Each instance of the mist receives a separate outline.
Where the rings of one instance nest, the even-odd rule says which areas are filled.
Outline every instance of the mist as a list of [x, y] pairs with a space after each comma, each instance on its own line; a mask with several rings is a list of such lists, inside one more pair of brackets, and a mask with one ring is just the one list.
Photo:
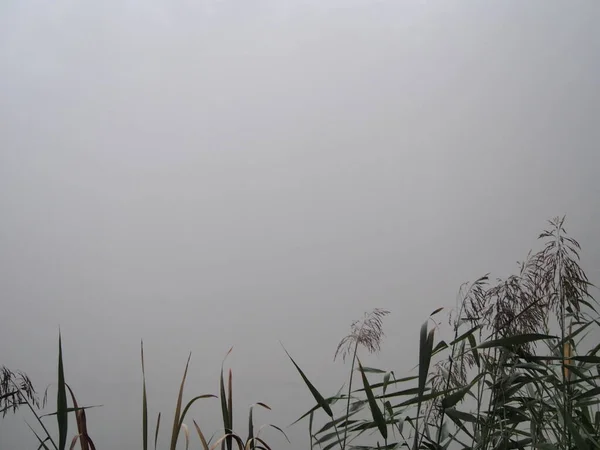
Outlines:
[[[160, 410], [170, 420], [188, 352], [193, 352], [186, 394], [218, 393], [220, 363], [231, 346], [236, 424], [245, 423], [248, 405], [262, 400], [274, 410], [256, 412], [257, 421], [286, 427], [312, 406], [314, 401], [280, 345], [280, 340], [321, 390], [332, 394], [340, 387], [348, 368], [332, 356], [352, 321], [374, 307], [389, 309], [382, 352], [365, 359], [404, 374], [416, 366], [419, 326], [437, 307], [453, 308], [460, 283], [488, 273], [505, 277], [526, 255], [550, 217], [566, 215], [568, 231], [583, 245], [583, 265], [594, 283], [600, 279], [600, 189], [597, 176], [600, 165], [600, 31], [597, 26], [600, 3], [547, 1], [460, 2], [348, 0], [249, 0], [54, 2], [23, 0], [0, 4], [0, 315], [1, 365], [26, 371], [40, 391], [55, 381], [59, 328], [62, 334], [67, 380], [83, 404], [103, 406], [87, 411], [90, 434], [98, 448], [136, 448], [141, 442], [141, 398], [140, 339], [144, 340], [151, 418]], [[25, 424], [26, 410], [0, 420], [0, 448], [31, 448], [38, 443]], [[218, 400], [194, 406], [193, 416], [211, 433], [220, 426]], [[278, 448], [305, 449], [308, 433], [305, 422], [287, 429], [292, 445], [273, 432]]]

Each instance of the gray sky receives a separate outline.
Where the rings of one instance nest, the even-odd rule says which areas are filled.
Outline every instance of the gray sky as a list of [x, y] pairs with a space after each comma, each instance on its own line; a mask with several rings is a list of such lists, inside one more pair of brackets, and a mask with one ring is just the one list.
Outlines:
[[[600, 282], [600, 189], [598, 184], [600, 128], [600, 2], [539, 1], [207, 0], [86, 2], [15, 0], [0, 4], [0, 308], [0, 365], [26, 370], [40, 389], [55, 381], [58, 326], [62, 329], [67, 376], [81, 403], [105, 405], [88, 413], [89, 429], [99, 448], [134, 448], [141, 445], [139, 339], [145, 339], [151, 410], [170, 418], [187, 353], [193, 351], [188, 395], [217, 391], [220, 360], [232, 344], [236, 346], [229, 362], [234, 369], [236, 420], [245, 434], [247, 404], [265, 400], [275, 411], [257, 414], [257, 421], [288, 425], [313, 403], [277, 341], [281, 339], [319, 388], [331, 394], [342, 384], [345, 367], [331, 359], [350, 322], [372, 307], [390, 308], [384, 352], [373, 363], [402, 373], [415, 365], [418, 328], [434, 308], [453, 305], [459, 285], [484, 273], [506, 276], [527, 253], [549, 217], [568, 214], [568, 229], [584, 246], [583, 262], [593, 282]], [[0, 448], [30, 448], [35, 442], [20, 415], [0, 420]], [[210, 432], [220, 421], [217, 401], [197, 407], [192, 413]], [[290, 430], [294, 445], [280, 448], [305, 448], [305, 425]]]

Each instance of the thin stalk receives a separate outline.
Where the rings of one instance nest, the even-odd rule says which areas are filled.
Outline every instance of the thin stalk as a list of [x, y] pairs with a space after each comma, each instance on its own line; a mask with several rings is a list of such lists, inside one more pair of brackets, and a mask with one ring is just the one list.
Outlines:
[[52, 438], [46, 427], [39, 416], [35, 411], [30, 403], [26, 398], [25, 400], [27, 405], [38, 422], [40, 424], [46, 435], [49, 439], [55, 449], [58, 450], [58, 447]]
[[[479, 419], [475, 422], [472, 443], [471, 447], [475, 447], [475, 440], [478, 432], [481, 431], [481, 424], [480, 422], [482, 401], [485, 385], [485, 379], [488, 375], [488, 371], [487, 371], [484, 366], [483, 370], [480, 366], [478, 376], [484, 369], [484, 376], [478, 381], [477, 390], [477, 415], [475, 416]], [[487, 354], [485, 351], [481, 353], [480, 364], [484, 365], [488, 363], [487, 358]], [[481, 342], [482, 334], [481, 328], [479, 331], [479, 342]]]
[[[357, 355], [359, 341], [357, 338], [355, 342], [352, 361], [349, 381], [347, 402], [346, 409], [346, 417], [348, 417], [350, 409], [351, 397], [353, 377]], [[345, 450], [347, 438], [348, 430], [348, 424], [346, 423], [344, 430], [344, 436], [342, 445], [341, 450]], [[361, 331], [362, 331], [364, 324], [361, 327]]]
[[[454, 362], [454, 358], [455, 350], [457, 343], [458, 334], [460, 323], [458, 320], [454, 328], [455, 329], [452, 348], [449, 358], [449, 363], [448, 374], [446, 379], [446, 383], [444, 391], [448, 391], [450, 384], [450, 380]], [[442, 401], [441, 411], [437, 434], [436, 441], [437, 447], [440, 447], [440, 443], [445, 414], [445, 408]], [[464, 300], [459, 311], [458, 316], [461, 317], [464, 304]]]
[[[560, 350], [562, 358], [561, 368], [562, 388], [563, 403], [562, 407], [563, 411], [563, 420], [567, 420], [567, 415], [569, 414], [567, 402], [567, 387], [566, 383], [564, 341], [565, 343], [565, 298], [562, 287], [563, 283], [562, 275], [563, 269], [563, 251], [560, 239], [560, 230], [557, 230], [555, 245], [557, 249], [557, 255], [558, 261], [555, 269], [556, 271], [554, 279], [557, 291], [560, 310], [560, 316], [559, 320], [561, 335], [561, 348]], [[570, 448], [571, 435], [565, 422], [565, 427], [564, 440], [562, 444], [564, 449]]]

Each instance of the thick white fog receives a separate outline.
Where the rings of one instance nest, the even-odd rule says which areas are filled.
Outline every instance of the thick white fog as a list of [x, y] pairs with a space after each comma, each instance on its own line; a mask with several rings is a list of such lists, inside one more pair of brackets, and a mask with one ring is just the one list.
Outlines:
[[[279, 343], [280, 339], [323, 393], [333, 394], [343, 382], [347, 367], [331, 358], [351, 321], [373, 307], [389, 308], [383, 352], [368, 361], [403, 374], [416, 365], [418, 328], [435, 307], [453, 307], [459, 284], [490, 271], [495, 277], [509, 274], [532, 247], [550, 217], [567, 214], [567, 230], [583, 244], [583, 264], [592, 282], [600, 282], [600, 57], [600, 3], [551, 1], [460, 2], [351, 0], [21, 1], [2, 1], [0, 15], [0, 364], [27, 372], [40, 392], [56, 380], [58, 330], [62, 330], [66, 377], [83, 404], [104, 406], [88, 411], [89, 432], [99, 449], [141, 449], [141, 402], [140, 339], [144, 338], [151, 413], [164, 412], [164, 444], [187, 354], [193, 352], [186, 394], [217, 393], [221, 358], [234, 345], [227, 363], [234, 369], [235, 424], [246, 434], [247, 407], [258, 400], [268, 403], [274, 411], [256, 411], [256, 422], [287, 426], [314, 403]], [[0, 449], [35, 449], [36, 441], [24, 422], [32, 417], [24, 410], [0, 420]], [[191, 413], [209, 434], [220, 424], [218, 400], [208, 400], [196, 406]], [[290, 446], [274, 432], [267, 434], [278, 448], [306, 449], [306, 423], [289, 428]]]

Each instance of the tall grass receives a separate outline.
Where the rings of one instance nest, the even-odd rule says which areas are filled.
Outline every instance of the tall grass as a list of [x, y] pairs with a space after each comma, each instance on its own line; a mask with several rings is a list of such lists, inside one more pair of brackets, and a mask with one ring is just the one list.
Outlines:
[[[476, 449], [585, 449], [600, 448], [600, 364], [598, 330], [600, 323], [595, 301], [590, 294], [591, 284], [579, 263], [580, 243], [567, 235], [563, 218], [555, 218], [539, 237], [544, 243], [543, 248], [520, 264], [519, 273], [491, 283], [487, 275], [461, 288], [458, 305], [450, 315], [451, 339], [436, 338], [437, 327], [424, 323], [420, 330], [418, 372], [415, 376], [390, 380], [392, 372], [358, 366], [363, 387], [325, 398], [297, 367], [318, 403], [298, 420], [310, 417], [311, 448], [315, 446], [325, 449], [442, 449], [453, 448]], [[314, 433], [314, 416], [320, 409], [326, 413], [324, 424]], [[346, 406], [337, 413], [330, 406], [341, 400]], [[358, 346], [355, 344], [350, 376], [351, 381]], [[367, 375], [380, 379], [369, 381]], [[345, 337], [339, 345], [348, 343]]]
[[[249, 406], [248, 433], [245, 439], [233, 429], [233, 372], [229, 369], [226, 383], [224, 375], [224, 365], [222, 365], [220, 380], [223, 420], [223, 429], [207, 439], [200, 426], [193, 418], [189, 419], [193, 424], [199, 443], [194, 443], [188, 425], [184, 422], [189, 416], [192, 407], [197, 401], [219, 397], [212, 394], [197, 395], [184, 403], [184, 391], [191, 357], [191, 353], [187, 359], [175, 404], [173, 422], [168, 434], [168, 449], [177, 450], [179, 438], [182, 432], [185, 439], [185, 449], [198, 448], [205, 450], [214, 450], [218, 448], [230, 450], [234, 447], [240, 449], [272, 449], [261, 435], [264, 427], [270, 427], [281, 433], [287, 439], [285, 432], [276, 425], [268, 424], [256, 428], [253, 417], [253, 410], [257, 406], [268, 410], [272, 409], [262, 401]], [[78, 405], [74, 392], [66, 381], [63, 357], [62, 339], [59, 333], [56, 407], [56, 411], [48, 414], [40, 414], [36, 397], [23, 396], [20, 401], [22, 405], [27, 405], [36, 422], [36, 427], [28, 425], [38, 442], [37, 450], [65, 450], [69, 443], [69, 450], [73, 450], [79, 441], [81, 450], [95, 450], [96, 446], [88, 432], [86, 410], [95, 406], [83, 407]], [[141, 448], [146, 450], [150, 447], [149, 438], [150, 431], [144, 350], [142, 342], [141, 349], [142, 392], [142, 438]], [[159, 448], [160, 436], [161, 412], [157, 417], [153, 435], [153, 449]], [[69, 414], [74, 414], [78, 431], [69, 437]], [[56, 421], [56, 431], [52, 432], [47, 420], [53, 416]], [[48, 401], [48, 389], [45, 390], [43, 405]], [[18, 379], [13, 381], [13, 389], [19, 388]], [[31, 386], [31, 392], [35, 392]]]
[[[377, 308], [351, 324], [350, 333], [339, 342], [334, 357], [351, 360], [346, 384], [333, 396], [324, 396], [288, 352], [284, 349], [315, 401], [315, 405], [294, 423], [308, 419], [309, 449], [460, 449], [486, 450], [517, 449], [563, 450], [580, 449], [600, 449], [600, 318], [590, 291], [592, 286], [579, 263], [580, 243], [567, 235], [563, 218], [555, 218], [538, 238], [544, 243], [539, 251], [528, 255], [515, 275], [493, 281], [486, 275], [460, 288], [456, 307], [448, 314], [449, 334], [444, 336], [438, 321], [443, 308], [437, 308], [421, 326], [418, 337], [418, 368], [415, 373], [397, 379], [395, 371], [362, 366], [361, 353], [378, 353], [384, 338], [383, 321], [388, 312]], [[185, 447], [205, 450], [272, 449], [261, 434], [265, 426], [276, 429], [286, 437], [282, 429], [271, 424], [255, 428], [253, 412], [256, 407], [271, 410], [267, 404], [258, 401], [249, 407], [245, 438], [234, 427], [233, 371], [224, 367], [228, 351], [221, 365], [218, 394], [195, 395], [185, 402], [185, 388], [191, 357], [187, 359], [180, 384], [170, 427], [161, 435], [162, 412], [154, 419], [149, 417], [144, 348], [141, 344], [142, 399], [141, 412], [142, 450], [165, 448], [177, 450], [182, 432]], [[4, 413], [19, 406], [27, 406], [36, 421], [31, 429], [38, 441], [38, 449], [55, 450], [74, 449], [79, 442], [81, 450], [95, 450], [96, 446], [88, 433], [87, 408], [80, 406], [65, 377], [62, 341], [59, 333], [56, 411], [45, 415], [39, 414], [37, 397], [29, 379], [6, 370], [1, 373], [0, 404]], [[211, 407], [222, 419], [222, 428], [208, 438], [192, 415], [193, 408], [201, 399], [203, 407]], [[69, 417], [75, 416], [77, 431], [69, 433]]]
[[[234, 430], [233, 421], [233, 371], [229, 369], [226, 383], [224, 364], [227, 357], [233, 351], [232, 347], [226, 354], [221, 367], [219, 382], [220, 397], [213, 394], [205, 394], [194, 396], [183, 405], [184, 391], [191, 355], [188, 356], [178, 394], [173, 419], [173, 424], [170, 430], [169, 449], [176, 450], [180, 434], [184, 433], [186, 450], [190, 447], [191, 439], [188, 426], [184, 422], [191, 408], [197, 401], [205, 399], [220, 399], [221, 413], [223, 428], [208, 439], [195, 419], [190, 419], [194, 426], [199, 443], [195, 448], [200, 448], [204, 450], [214, 450], [218, 448], [230, 450], [235, 446], [239, 449], [270, 449], [269, 445], [261, 436], [261, 432], [265, 426], [271, 427], [277, 430], [287, 438], [282, 429], [272, 424], [263, 425], [256, 430], [253, 418], [253, 409], [257, 406], [270, 410], [269, 406], [262, 402], [255, 403], [249, 407], [248, 420], [248, 431], [246, 440]], [[142, 386], [142, 450], [148, 450], [148, 434], [149, 430], [148, 403], [143, 342], [141, 348]], [[154, 449], [158, 448], [161, 418], [162, 413], [158, 413], [154, 434]]]

